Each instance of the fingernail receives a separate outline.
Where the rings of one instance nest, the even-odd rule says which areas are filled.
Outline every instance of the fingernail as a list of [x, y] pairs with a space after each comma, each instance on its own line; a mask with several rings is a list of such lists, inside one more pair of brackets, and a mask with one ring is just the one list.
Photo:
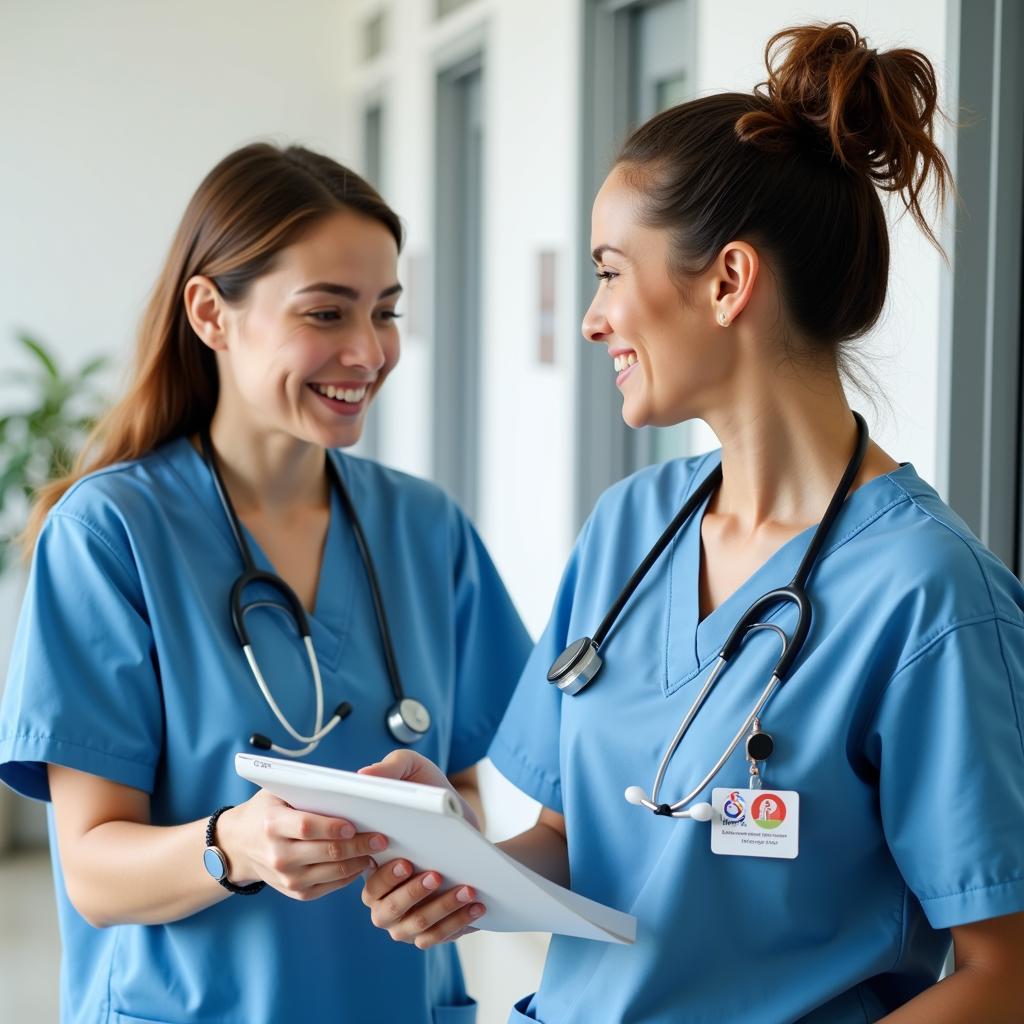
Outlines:
[[436, 875], [428, 874], [423, 878], [423, 887], [429, 890], [433, 890], [437, 888], [440, 883], [440, 879]]
[[464, 886], [457, 891], [456, 897], [459, 902], [469, 902], [472, 897], [469, 888]]
[[340, 838], [347, 840], [353, 838], [355, 834], [355, 829], [350, 823], [344, 823], [340, 829]]
[[378, 852], [383, 851], [387, 845], [387, 840], [381, 836], [375, 836], [368, 842], [371, 849]]
[[409, 874], [409, 869], [402, 863], [398, 863], [394, 865], [393, 872], [395, 876], [400, 878], [405, 877]]
[[480, 916], [484, 913], [485, 909], [483, 905], [479, 904], [474, 904], [470, 909], [469, 913], [471, 917], [476, 918]]

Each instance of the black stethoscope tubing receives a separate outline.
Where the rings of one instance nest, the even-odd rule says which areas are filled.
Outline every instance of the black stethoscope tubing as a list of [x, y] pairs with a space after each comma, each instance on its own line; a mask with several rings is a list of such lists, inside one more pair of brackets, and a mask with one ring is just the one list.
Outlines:
[[[683, 721], [659, 767], [650, 798], [637, 787], [627, 789], [627, 800], [644, 806], [658, 814], [676, 817], [692, 816], [707, 820], [711, 808], [702, 804], [699, 815], [683, 809], [717, 774], [774, 691], [792, 667], [804, 644], [811, 626], [812, 610], [806, 587], [824, 542], [844, 503], [866, 455], [869, 440], [866, 422], [859, 413], [853, 412], [857, 428], [857, 443], [852, 456], [792, 580], [788, 584], [765, 593], [751, 604], [732, 629], [719, 654], [715, 667]], [[725, 665], [736, 654], [749, 632], [770, 628], [782, 637], [782, 650], [767, 687], [735, 738], [709, 774], [693, 792], [673, 804], [658, 804], [657, 796], [668, 763]], [[575, 696], [595, 678], [602, 665], [601, 648], [632, 595], [672, 540], [722, 481], [722, 469], [720, 464], [712, 470], [691, 495], [657, 540], [625, 585], [592, 637], [584, 637], [570, 644], [551, 666], [546, 679], [568, 695]], [[789, 638], [779, 627], [760, 621], [771, 607], [787, 603], [795, 605], [798, 613], [797, 624]]]
[[[417, 743], [430, 728], [430, 713], [419, 701], [406, 697], [394, 649], [378, 576], [358, 514], [341, 474], [329, 453], [324, 453], [328, 478], [348, 517], [369, 584], [389, 682], [394, 701], [386, 716], [386, 725], [393, 738], [405, 744]], [[257, 566], [221, 474], [208, 431], [202, 431], [200, 439], [204, 460], [210, 468], [216, 491], [243, 562], [243, 571], [232, 584], [229, 601], [231, 618], [236, 637], [249, 658], [252, 646], [245, 620], [246, 612], [257, 607], [281, 607], [276, 601], [258, 600], [243, 604], [243, 593], [252, 583], [262, 583], [277, 591], [285, 600], [310, 657], [311, 667], [319, 689], [319, 669], [312, 643], [308, 618], [301, 601], [291, 587], [278, 575], [261, 569]], [[309, 742], [301, 752], [280, 748], [263, 735], [254, 732], [248, 741], [260, 749], [271, 749], [294, 756], [303, 756], [316, 746], [326, 733], [351, 713], [351, 704], [345, 700], [339, 704], [327, 726], [315, 730], [312, 737], [300, 737], [287, 724], [269, 697], [272, 708], [293, 735]]]

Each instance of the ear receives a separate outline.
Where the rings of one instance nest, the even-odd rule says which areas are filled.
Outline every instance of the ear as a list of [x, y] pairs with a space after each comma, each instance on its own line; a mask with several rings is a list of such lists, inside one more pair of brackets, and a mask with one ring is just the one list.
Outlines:
[[227, 307], [223, 297], [212, 280], [204, 275], [196, 275], [189, 279], [184, 288], [184, 302], [186, 314], [193, 329], [202, 342], [214, 351], [226, 350], [226, 317]]
[[722, 249], [716, 261], [711, 283], [711, 299], [713, 316], [720, 326], [728, 326], [740, 315], [752, 296], [759, 271], [759, 258], [756, 250], [744, 241], [730, 241]]

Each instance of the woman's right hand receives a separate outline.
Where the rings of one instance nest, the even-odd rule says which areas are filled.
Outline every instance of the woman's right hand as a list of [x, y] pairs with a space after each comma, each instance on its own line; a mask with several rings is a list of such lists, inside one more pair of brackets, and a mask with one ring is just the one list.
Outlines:
[[487, 910], [476, 898], [476, 892], [471, 886], [463, 885], [440, 891], [443, 879], [434, 871], [416, 873], [413, 865], [407, 860], [396, 860], [385, 864], [368, 876], [362, 892], [363, 903], [369, 908], [372, 922], [377, 927], [387, 931], [394, 941], [413, 944], [421, 950], [456, 939], [475, 930], [474, 924]]
[[242, 885], [261, 880], [288, 897], [302, 901], [316, 899], [342, 888], [361, 877], [365, 870], [377, 867], [374, 858], [387, 849], [387, 838], [377, 833], [357, 833], [350, 821], [297, 810], [266, 790], [261, 790], [249, 800], [223, 813], [217, 821], [217, 844], [226, 856], [230, 867], [229, 881]]

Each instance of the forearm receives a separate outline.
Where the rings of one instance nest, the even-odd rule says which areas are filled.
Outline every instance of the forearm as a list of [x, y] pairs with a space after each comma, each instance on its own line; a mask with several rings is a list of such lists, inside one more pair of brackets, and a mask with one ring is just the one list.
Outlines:
[[567, 886], [569, 882], [569, 867], [567, 846], [564, 834], [540, 820], [534, 827], [516, 836], [496, 844], [507, 854], [526, 866], [559, 885]]
[[1019, 1024], [1021, 1013], [1019, 984], [1008, 985], [1001, 979], [972, 965], [965, 965], [925, 991], [899, 1009], [883, 1018], [880, 1024], [962, 1024], [969, 1021], [983, 1021], [987, 1024]]
[[110, 821], [97, 825], [75, 840], [73, 850], [61, 852], [69, 895], [76, 909], [95, 927], [104, 927], [117, 924], [161, 924], [185, 918], [226, 898], [229, 894], [204, 869], [201, 856], [205, 841], [206, 819], [178, 826], [161, 827], [124, 821]]

